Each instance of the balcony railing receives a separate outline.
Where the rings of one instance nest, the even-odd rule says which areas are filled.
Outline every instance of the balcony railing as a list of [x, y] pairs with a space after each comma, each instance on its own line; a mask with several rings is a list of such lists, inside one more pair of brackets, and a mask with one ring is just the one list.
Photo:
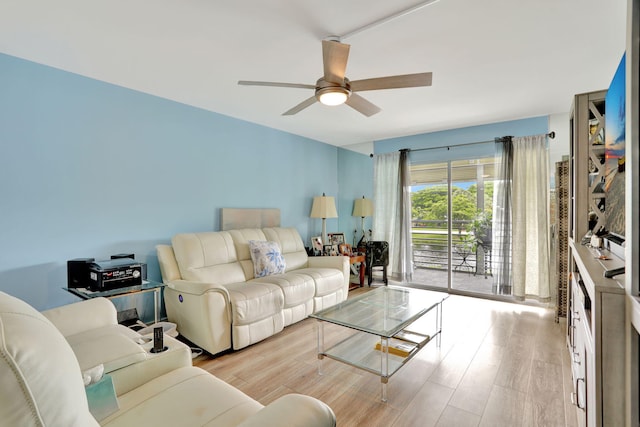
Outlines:
[[[448, 270], [448, 237], [447, 222], [443, 220], [413, 220], [412, 226], [413, 261], [416, 268], [422, 268], [444, 270]], [[467, 220], [455, 220], [451, 222], [453, 227], [452, 240], [452, 271], [463, 271], [473, 273], [477, 273], [478, 250], [472, 251], [468, 244], [464, 245], [464, 238], [469, 234], [466, 230], [467, 226], [471, 221]]]

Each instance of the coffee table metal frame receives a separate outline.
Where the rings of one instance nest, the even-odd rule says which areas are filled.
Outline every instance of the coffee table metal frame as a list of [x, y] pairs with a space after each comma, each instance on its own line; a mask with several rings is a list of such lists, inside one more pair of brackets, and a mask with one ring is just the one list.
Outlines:
[[[435, 338], [437, 347], [441, 346], [442, 320], [442, 304], [449, 294], [440, 292], [423, 290], [404, 287], [384, 286], [373, 290], [311, 315], [317, 319], [318, 373], [322, 375], [322, 359], [327, 357], [364, 370], [381, 377], [381, 401], [387, 402], [387, 384], [390, 377], [416, 355], [418, 351]], [[329, 348], [325, 348], [324, 335], [324, 326], [326, 322], [349, 328], [355, 331], [352, 335]], [[415, 321], [430, 313], [435, 316], [434, 325], [429, 328], [429, 333], [413, 330]], [[398, 342], [405, 342], [407, 351], [403, 356], [389, 353], [389, 345]], [[411, 334], [411, 339], [407, 339], [407, 333]]]

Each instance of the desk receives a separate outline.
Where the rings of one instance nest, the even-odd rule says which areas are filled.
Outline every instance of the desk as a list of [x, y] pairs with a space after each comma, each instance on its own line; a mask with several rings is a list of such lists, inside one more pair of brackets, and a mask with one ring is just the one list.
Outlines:
[[67, 291], [85, 300], [93, 298], [102, 297], [110, 299], [118, 298], [148, 292], [154, 292], [154, 323], [159, 323], [160, 299], [160, 291], [166, 285], [163, 283], [151, 281], [143, 280], [143, 284], [134, 286], [113, 289], [102, 291], [93, 291], [86, 288], [62, 288]]
[[[364, 287], [365, 265], [365, 259], [366, 261], [365, 255], [358, 254], [360, 255], [354, 255], [350, 256], [350, 263], [351, 267], [355, 269], [359, 267], [358, 275], [359, 279], [359, 284], [354, 283], [350, 283], [349, 290], [353, 289], [357, 287]], [[360, 265], [356, 268], [357, 263]]]

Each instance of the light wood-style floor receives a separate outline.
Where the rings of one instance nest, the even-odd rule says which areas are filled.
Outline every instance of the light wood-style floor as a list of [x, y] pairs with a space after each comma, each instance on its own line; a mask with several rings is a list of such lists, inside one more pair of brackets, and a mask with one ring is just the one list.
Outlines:
[[[529, 426], [576, 426], [575, 407], [570, 404], [570, 364], [564, 336], [565, 322], [555, 323], [553, 310], [453, 295], [444, 303], [442, 344], [440, 348], [432, 341], [390, 379], [388, 385], [388, 402], [382, 404], [380, 378], [372, 374], [329, 359], [323, 359], [323, 376], [317, 374], [316, 320], [308, 319], [287, 327], [282, 333], [245, 349], [213, 358], [207, 355], [199, 356], [194, 363], [236, 387], [265, 405], [285, 394], [294, 392], [313, 396], [327, 403], [336, 414], [338, 426], [450, 426], [455, 427], [478, 426]], [[325, 325], [325, 337], [327, 341], [347, 336], [348, 330], [332, 325]], [[370, 288], [351, 290], [351, 297]]]

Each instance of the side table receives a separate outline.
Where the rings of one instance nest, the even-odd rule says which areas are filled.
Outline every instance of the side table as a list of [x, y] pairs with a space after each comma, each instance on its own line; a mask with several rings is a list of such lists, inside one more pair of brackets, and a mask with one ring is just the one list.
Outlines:
[[128, 287], [118, 288], [102, 291], [93, 291], [86, 288], [62, 288], [65, 290], [83, 299], [88, 299], [100, 297], [104, 297], [110, 299], [114, 299], [141, 293], [154, 292], [154, 323], [159, 323], [160, 301], [160, 293], [162, 289], [166, 284], [158, 282], [143, 280], [142, 284]]

